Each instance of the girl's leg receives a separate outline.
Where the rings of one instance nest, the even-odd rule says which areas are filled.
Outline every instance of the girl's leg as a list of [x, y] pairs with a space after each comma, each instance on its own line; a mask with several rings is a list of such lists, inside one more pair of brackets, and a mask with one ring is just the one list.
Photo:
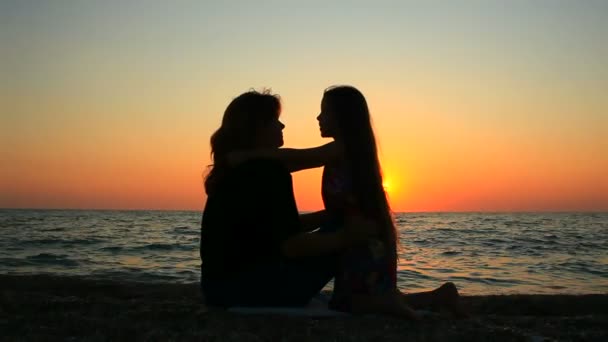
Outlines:
[[455, 316], [460, 318], [468, 316], [460, 303], [460, 296], [456, 287], [453, 283], [447, 282], [438, 288], [432, 291], [404, 294], [401, 295], [402, 300], [413, 308], [420, 309], [424, 308], [437, 309], [443, 308], [448, 310]]
[[435, 296], [436, 298], [435, 291], [424, 291], [426, 292], [410, 293], [402, 293], [401, 297], [403, 301], [412, 307], [416, 309], [431, 308], [436, 301]]
[[352, 313], [372, 313], [385, 314], [415, 321], [421, 320], [420, 319], [416, 312], [402, 300], [401, 295], [398, 290], [382, 295], [357, 295], [352, 298]]

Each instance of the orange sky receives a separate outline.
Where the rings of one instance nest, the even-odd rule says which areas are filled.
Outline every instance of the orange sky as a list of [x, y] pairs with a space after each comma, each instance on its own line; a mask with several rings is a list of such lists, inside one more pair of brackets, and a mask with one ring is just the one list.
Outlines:
[[[0, 30], [10, 37], [2, 63], [7, 68], [0, 83], [1, 137], [0, 208], [203, 209], [202, 173], [209, 162], [208, 138], [219, 125], [223, 111], [232, 98], [251, 88], [270, 87], [283, 97], [286, 147], [308, 147], [327, 142], [319, 137], [316, 118], [323, 89], [334, 84], [354, 84], [366, 95], [371, 110], [393, 209], [402, 211], [608, 211], [608, 99], [604, 93], [608, 86], [606, 4], [544, 1], [506, 5], [495, 2], [472, 5], [413, 5], [377, 2], [373, 8], [357, 5], [345, 16], [338, 4], [325, 4], [321, 13], [311, 3], [296, 9], [269, 3], [243, 3], [238, 15], [228, 5], [195, 3], [177, 7], [158, 3], [90, 3], [18, 3], [1, 7]], [[301, 210], [320, 209], [320, 169], [293, 174], [297, 200]]]

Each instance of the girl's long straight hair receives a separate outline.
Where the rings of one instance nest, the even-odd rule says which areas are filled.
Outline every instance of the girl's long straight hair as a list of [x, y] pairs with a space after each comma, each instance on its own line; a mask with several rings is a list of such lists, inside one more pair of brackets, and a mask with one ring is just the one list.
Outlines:
[[352, 179], [355, 199], [362, 214], [374, 220], [380, 227], [381, 239], [386, 243], [396, 263], [398, 256], [397, 249], [398, 237], [386, 193], [383, 186], [381, 167], [378, 157], [376, 141], [371, 122], [370, 114], [366, 100], [362, 93], [352, 86], [333, 86], [324, 91], [324, 100], [335, 118], [343, 144], [346, 162]]

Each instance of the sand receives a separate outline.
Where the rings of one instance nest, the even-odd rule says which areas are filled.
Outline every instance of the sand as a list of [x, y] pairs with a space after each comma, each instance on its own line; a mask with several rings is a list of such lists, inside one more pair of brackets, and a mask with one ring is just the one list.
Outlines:
[[0, 340], [5, 341], [31, 341], [44, 340], [93, 341], [142, 340], [181, 341], [422, 341], [608, 341], [608, 294], [590, 295], [523, 295], [463, 297], [463, 301], [473, 314], [472, 319], [456, 320], [440, 315], [431, 317], [420, 323], [414, 323], [388, 317], [367, 317], [357, 316], [320, 319], [297, 317], [237, 315], [203, 306], [198, 284], [148, 284], [37, 275], [31, 276], [0, 275]]

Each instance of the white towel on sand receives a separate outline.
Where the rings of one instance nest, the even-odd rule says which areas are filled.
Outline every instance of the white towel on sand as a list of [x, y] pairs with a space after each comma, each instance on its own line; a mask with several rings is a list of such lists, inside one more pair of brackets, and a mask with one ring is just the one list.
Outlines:
[[226, 311], [239, 314], [263, 315], [267, 314], [274, 315], [295, 316], [312, 317], [328, 317], [347, 316], [350, 314], [332, 310], [330, 310], [327, 305], [327, 301], [323, 298], [317, 298], [312, 299], [308, 305], [304, 307], [231, 307]]

